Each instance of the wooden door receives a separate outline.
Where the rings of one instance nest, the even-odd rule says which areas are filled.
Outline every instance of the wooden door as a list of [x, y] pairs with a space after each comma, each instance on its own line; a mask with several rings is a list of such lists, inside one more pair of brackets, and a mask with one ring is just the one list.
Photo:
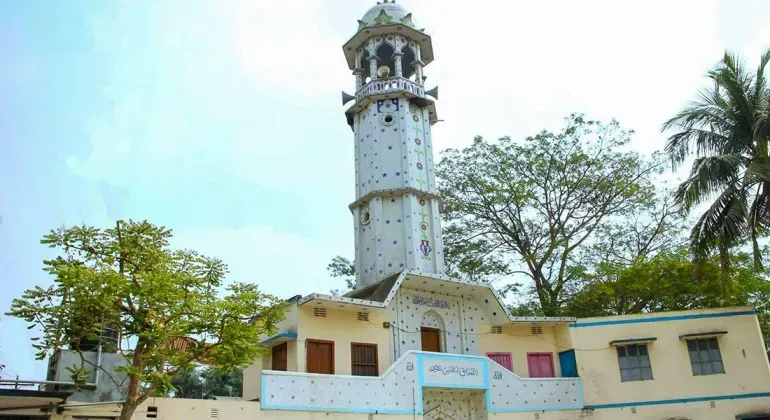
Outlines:
[[307, 362], [307, 372], [311, 373], [334, 374], [334, 342], [330, 341], [316, 340], [312, 340], [308, 339], [306, 342]]
[[272, 365], [271, 369], [277, 371], [287, 371], [287, 343], [284, 343], [277, 345], [272, 348]]
[[423, 327], [421, 330], [421, 334], [422, 350], [432, 352], [441, 352], [440, 343], [440, 339], [439, 330], [437, 329]]
[[553, 361], [553, 353], [527, 353], [527, 358], [529, 373], [529, 377], [541, 378], [548, 377], [555, 377], [555, 371]]

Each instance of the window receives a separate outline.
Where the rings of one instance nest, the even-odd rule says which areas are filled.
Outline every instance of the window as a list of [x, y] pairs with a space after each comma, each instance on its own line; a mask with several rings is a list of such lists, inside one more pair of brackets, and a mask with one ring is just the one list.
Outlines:
[[537, 353], [527, 353], [527, 358], [529, 377], [538, 378], [555, 377], [555, 371], [552, 353], [547, 353], [539, 352]]
[[491, 353], [487, 353], [487, 357], [492, 360], [499, 364], [510, 371], [513, 371], [512, 353], [508, 352], [493, 352]]
[[377, 344], [351, 343], [351, 347], [352, 375], [359, 376], [379, 376], [378, 366], [377, 349]]
[[647, 344], [638, 344], [634, 345], [618, 346], [617, 351], [622, 382], [632, 381], [649, 380], [653, 379]]
[[695, 339], [687, 341], [688, 348], [693, 374], [697, 376], [702, 375], [718, 374], [725, 373], [717, 338], [706, 338], [702, 339]]

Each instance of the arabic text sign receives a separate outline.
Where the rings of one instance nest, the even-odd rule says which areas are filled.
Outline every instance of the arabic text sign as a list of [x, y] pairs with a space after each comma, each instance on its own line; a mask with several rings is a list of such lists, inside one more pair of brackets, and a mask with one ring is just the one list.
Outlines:
[[424, 356], [422, 360], [422, 369], [423, 381], [425, 385], [438, 386], [446, 385], [453, 386], [475, 388], [484, 387], [485, 382], [484, 361], [479, 359], [451, 358]]
[[450, 309], [450, 304], [447, 300], [435, 299], [433, 297], [413, 296], [412, 303], [416, 305], [421, 305], [426, 306], [443, 309]]

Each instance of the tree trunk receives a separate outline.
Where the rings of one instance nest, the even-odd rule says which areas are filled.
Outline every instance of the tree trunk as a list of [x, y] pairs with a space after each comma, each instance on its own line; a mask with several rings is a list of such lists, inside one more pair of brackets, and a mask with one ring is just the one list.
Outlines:
[[132, 420], [132, 417], [136, 409], [136, 405], [130, 405], [127, 399], [126, 403], [124, 403], [122, 407], [121, 412], [119, 419], [122, 420]]
[[[122, 407], [121, 411], [120, 420], [131, 420], [132, 417], [137, 407], [142, 401], [140, 398], [140, 378], [133, 374], [128, 374], [129, 384], [126, 397], [126, 400]], [[141, 372], [143, 367], [143, 354], [145, 347], [145, 343], [140, 340], [135, 349], [132, 363], [134, 368]]]

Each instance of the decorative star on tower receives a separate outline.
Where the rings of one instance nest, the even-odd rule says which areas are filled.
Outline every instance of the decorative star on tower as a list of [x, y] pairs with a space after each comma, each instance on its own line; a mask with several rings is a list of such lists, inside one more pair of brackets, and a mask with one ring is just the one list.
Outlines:
[[386, 13], [384, 9], [382, 9], [378, 15], [374, 20], [375, 24], [379, 25], [393, 23], [393, 18]]

